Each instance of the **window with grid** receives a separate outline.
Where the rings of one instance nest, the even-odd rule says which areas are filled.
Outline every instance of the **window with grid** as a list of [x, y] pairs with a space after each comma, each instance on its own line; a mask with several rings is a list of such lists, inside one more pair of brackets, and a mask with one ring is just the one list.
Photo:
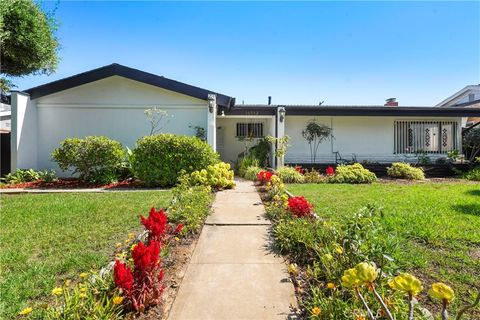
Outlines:
[[263, 123], [237, 123], [236, 126], [236, 137], [241, 138], [260, 138], [264, 136], [263, 131]]
[[457, 122], [449, 121], [395, 121], [394, 135], [395, 145], [395, 153], [400, 154], [404, 154], [420, 152], [433, 153], [441, 154], [458, 149], [457, 137], [458, 133], [457, 130], [458, 126]]

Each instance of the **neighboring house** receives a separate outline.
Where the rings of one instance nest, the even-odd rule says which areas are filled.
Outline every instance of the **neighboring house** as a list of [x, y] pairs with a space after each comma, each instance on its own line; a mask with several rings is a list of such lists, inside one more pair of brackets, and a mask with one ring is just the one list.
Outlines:
[[12, 92], [12, 168], [32, 168], [36, 169], [57, 168], [49, 155], [66, 137], [84, 137], [90, 135], [104, 135], [119, 141], [125, 146], [133, 148], [137, 140], [151, 131], [143, 110], [154, 107], [166, 110], [172, 117], [162, 131], [186, 135], [195, 135], [194, 126], [206, 129], [208, 143], [219, 152], [224, 161], [234, 162], [245, 149], [246, 143], [244, 138], [258, 139], [268, 135], [279, 137], [286, 135], [291, 136], [290, 145], [285, 158], [285, 163], [310, 163], [309, 146], [302, 136], [302, 132], [307, 122], [313, 119], [332, 127], [334, 138], [324, 142], [320, 147], [316, 162], [333, 163], [340, 158], [382, 162], [403, 161], [414, 161], [416, 151], [424, 150], [433, 158], [444, 157], [448, 151], [456, 149], [461, 150], [461, 117], [480, 117], [480, 108], [462, 108], [402, 107], [392, 99], [384, 106], [306, 106], [280, 105], [236, 105], [233, 97], [189, 85], [117, 64], [113, 64], [20, 92]]
[[[480, 108], [480, 84], [476, 85], [469, 85], [465, 87], [451, 96], [436, 105], [436, 107], [452, 107], [475, 108]], [[478, 116], [476, 117], [467, 117], [463, 119], [463, 127], [469, 127], [476, 124], [480, 122], [480, 117]]]
[[0, 131], [3, 132], [10, 132], [11, 130], [11, 113], [10, 96], [7, 96], [2, 94], [1, 96], [0, 105]]

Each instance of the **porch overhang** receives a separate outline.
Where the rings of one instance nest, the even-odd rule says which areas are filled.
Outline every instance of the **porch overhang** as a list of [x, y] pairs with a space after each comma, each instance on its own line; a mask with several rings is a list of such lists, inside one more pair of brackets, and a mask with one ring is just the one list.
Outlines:
[[236, 105], [230, 109], [223, 109], [225, 115], [269, 115], [274, 116], [278, 107], [284, 107], [286, 111], [286, 116], [383, 116], [428, 117], [480, 117], [480, 108], [471, 108], [452, 107], [446, 108], [424, 107], [396, 107], [374, 106], [318, 106], [296, 105]]

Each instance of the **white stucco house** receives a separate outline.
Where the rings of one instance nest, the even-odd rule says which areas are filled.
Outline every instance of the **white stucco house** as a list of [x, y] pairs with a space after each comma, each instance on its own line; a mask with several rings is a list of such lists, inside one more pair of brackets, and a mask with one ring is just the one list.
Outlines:
[[[436, 107], [450, 107], [473, 108], [480, 108], [480, 84], [475, 85], [469, 85], [460, 90], [447, 98], [436, 105]], [[473, 117], [464, 117], [462, 123], [464, 127], [469, 127], [480, 123], [480, 116]]]
[[167, 111], [172, 117], [162, 131], [185, 135], [195, 135], [193, 127], [206, 128], [208, 143], [218, 152], [224, 161], [234, 162], [245, 147], [242, 138], [247, 135], [259, 139], [267, 135], [278, 137], [291, 136], [290, 145], [285, 158], [286, 163], [310, 163], [310, 153], [308, 145], [301, 134], [307, 122], [313, 119], [332, 128], [334, 137], [320, 146], [317, 163], [334, 163], [340, 157], [347, 159], [354, 157], [359, 161], [367, 160], [383, 163], [413, 159], [412, 154], [422, 149], [433, 157], [444, 157], [449, 150], [462, 150], [461, 139], [462, 117], [480, 117], [480, 108], [441, 107], [403, 107], [391, 99], [386, 105], [374, 106], [242, 105], [236, 105], [233, 97], [197, 87], [117, 64], [112, 64], [23, 91], [13, 91], [11, 96], [12, 112], [12, 169], [21, 168], [47, 169], [56, 167], [49, 154], [67, 137], [84, 137], [90, 135], [104, 135], [119, 141], [125, 146], [133, 148], [137, 139], [148, 134], [150, 129], [144, 113], [145, 109], [157, 107]]

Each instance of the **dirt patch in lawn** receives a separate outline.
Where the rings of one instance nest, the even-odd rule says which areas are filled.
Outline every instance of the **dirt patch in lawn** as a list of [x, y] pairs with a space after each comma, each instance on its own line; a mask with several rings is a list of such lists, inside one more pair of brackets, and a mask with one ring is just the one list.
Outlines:
[[182, 281], [199, 237], [200, 233], [183, 239], [172, 247], [169, 256], [163, 260], [165, 288], [162, 298], [162, 303], [157, 306], [150, 309], [144, 313], [139, 315], [131, 313], [126, 316], [126, 319], [153, 320], [163, 320], [167, 319], [180, 285]]

